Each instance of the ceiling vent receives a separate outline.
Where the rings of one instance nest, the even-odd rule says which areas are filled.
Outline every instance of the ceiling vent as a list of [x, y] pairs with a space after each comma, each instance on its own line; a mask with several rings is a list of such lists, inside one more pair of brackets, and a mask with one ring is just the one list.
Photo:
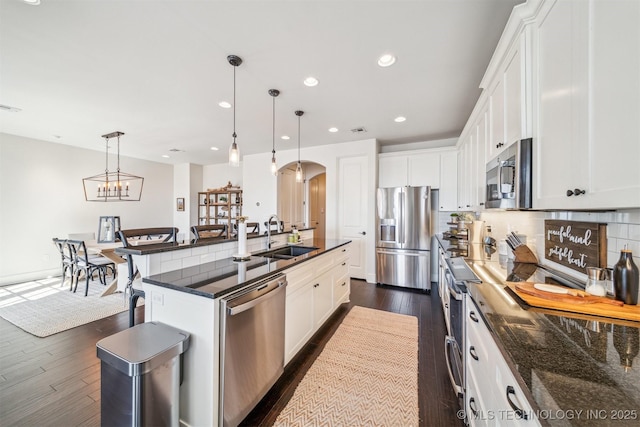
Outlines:
[[173, 148], [168, 150], [171, 152], [176, 152], [174, 153], [181, 152], [185, 152], [185, 150], [177, 149], [178, 148]]
[[353, 133], [362, 133], [367, 132], [365, 128], [363, 127], [352, 128], [351, 131]]

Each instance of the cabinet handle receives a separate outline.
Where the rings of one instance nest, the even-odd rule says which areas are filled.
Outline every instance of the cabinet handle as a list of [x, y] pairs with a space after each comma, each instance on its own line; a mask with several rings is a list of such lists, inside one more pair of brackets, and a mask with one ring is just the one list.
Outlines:
[[577, 189], [577, 188], [573, 190], [567, 190], [566, 195], [568, 196], [566, 197], [571, 197], [573, 195], [578, 196], [582, 194], [585, 194], [586, 192], [585, 190]]
[[477, 419], [478, 413], [478, 412], [476, 408], [475, 407], [475, 400], [472, 396], [469, 401], [469, 407], [471, 410], [475, 418], [476, 417]]
[[500, 147], [504, 146], [504, 143], [501, 142], [501, 143], [496, 144], [496, 148], [500, 148]]
[[315, 288], [319, 287], [319, 283], [317, 284], [315, 284], [314, 287]]
[[342, 252], [346, 252], [346, 249], [342, 249]]
[[478, 204], [481, 206], [484, 206], [485, 204], [486, 203], [482, 202]]
[[346, 266], [346, 262], [344, 262], [343, 261], [342, 266]]
[[479, 320], [474, 311], [472, 311], [469, 313], [469, 317], [475, 322], [478, 323]]
[[474, 360], [478, 361], [479, 359], [479, 358], [476, 353], [475, 348], [474, 346], [471, 346], [469, 350], [470, 354]]
[[526, 420], [528, 419], [527, 414], [512, 401], [510, 395], [514, 395], [515, 397], [515, 390], [512, 386], [508, 385], [506, 389], [506, 395], [508, 402], [510, 406], [518, 417], [523, 419]]
[[343, 286], [347, 285], [346, 284], [346, 282], [344, 282], [340, 285]]

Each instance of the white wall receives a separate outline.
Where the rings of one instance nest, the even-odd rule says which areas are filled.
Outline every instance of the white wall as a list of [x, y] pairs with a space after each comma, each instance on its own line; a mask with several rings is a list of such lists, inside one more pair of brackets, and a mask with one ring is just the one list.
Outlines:
[[121, 170], [144, 177], [144, 185], [141, 202], [87, 202], [84, 198], [82, 178], [104, 172], [104, 152], [89, 150], [0, 133], [0, 285], [45, 277], [51, 274], [59, 274], [60, 257], [51, 240], [54, 237], [67, 237], [68, 233], [97, 232], [99, 216], [108, 215], [120, 216], [123, 228], [134, 228], [172, 225], [175, 200], [173, 196], [173, 166], [121, 156]]
[[[321, 146], [302, 148], [300, 154], [302, 162], [314, 162], [326, 167], [326, 238], [339, 238], [338, 221], [338, 162], [339, 158], [362, 155], [366, 155], [369, 160], [369, 172], [370, 210], [366, 247], [367, 279], [375, 281], [375, 224], [374, 209], [375, 190], [377, 183], [377, 144], [375, 139]], [[267, 220], [269, 216], [277, 211], [277, 178], [270, 173], [271, 152], [261, 153], [262, 154], [244, 155], [243, 160], [243, 181], [244, 199], [243, 214], [249, 216], [249, 221], [257, 221], [261, 223]], [[276, 155], [278, 164], [283, 165], [297, 161], [297, 149], [278, 151]]]
[[[185, 163], [174, 166], [173, 176], [174, 190], [173, 224], [179, 229], [178, 236], [179, 240], [189, 241], [192, 237], [190, 230], [190, 226], [198, 224], [198, 192], [202, 191], [203, 175], [203, 167], [199, 165]], [[177, 211], [177, 198], [184, 198], [185, 202], [184, 211]]]
[[243, 187], [243, 162], [241, 161], [239, 167], [231, 167], [226, 163], [209, 165], [203, 166], [202, 188], [198, 191], [204, 191], [207, 189], [214, 189], [226, 186], [230, 180], [231, 185]]

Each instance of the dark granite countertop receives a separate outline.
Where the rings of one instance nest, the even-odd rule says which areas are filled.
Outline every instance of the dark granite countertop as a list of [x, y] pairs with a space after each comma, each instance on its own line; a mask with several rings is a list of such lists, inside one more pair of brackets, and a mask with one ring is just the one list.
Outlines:
[[259, 256], [253, 256], [247, 261], [237, 262], [230, 258], [225, 259], [146, 277], [141, 280], [146, 283], [152, 284], [209, 298], [218, 298], [252, 283], [268, 277], [276, 273], [340, 247], [350, 242], [350, 240], [326, 239], [313, 238], [313, 239], [303, 240], [301, 246], [314, 247], [318, 249], [291, 259], [272, 259]]
[[[183, 249], [194, 248], [204, 246], [221, 244], [229, 242], [237, 242], [236, 238], [231, 239], [221, 238], [205, 238], [193, 243], [180, 243], [176, 242], [166, 243], [145, 244], [126, 248], [116, 248], [115, 253], [119, 255], [125, 255], [129, 254], [134, 255], [148, 255], [158, 253], [168, 252]], [[266, 233], [262, 234], [248, 234], [247, 237], [248, 240], [257, 238], [266, 237]], [[271, 236], [274, 236], [284, 234], [289, 234], [292, 230], [287, 230], [283, 232], [271, 233]], [[298, 231], [312, 230], [315, 228], [305, 228], [303, 229], [298, 229]]]
[[[487, 251], [482, 244], [463, 245], [466, 253], [461, 255], [483, 283], [467, 283], [468, 292], [480, 310], [500, 349], [536, 411], [535, 415], [542, 424], [565, 426], [580, 426], [603, 425], [623, 426], [640, 424], [640, 362], [639, 351], [640, 323], [534, 308], [521, 303], [520, 299], [505, 289], [505, 280], [544, 281], [545, 269], [529, 264], [516, 264], [495, 252]], [[437, 237], [444, 250], [458, 247], [457, 242]], [[585, 287], [574, 279], [569, 285], [576, 287]]]

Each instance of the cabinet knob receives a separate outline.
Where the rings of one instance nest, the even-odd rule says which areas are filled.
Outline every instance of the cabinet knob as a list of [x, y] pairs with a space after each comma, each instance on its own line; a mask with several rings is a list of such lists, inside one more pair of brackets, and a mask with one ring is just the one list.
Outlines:
[[475, 313], [476, 312], [471, 311], [469, 314], [469, 316], [474, 322], [478, 323], [479, 320], [478, 319]]
[[566, 197], [571, 197], [573, 195], [578, 196], [586, 193], [586, 190], [577, 189], [577, 188], [573, 190], [567, 190], [566, 195], [568, 196]]
[[504, 144], [504, 143], [501, 142], [501, 143], [496, 144], [496, 148], [500, 148], [505, 145]]

